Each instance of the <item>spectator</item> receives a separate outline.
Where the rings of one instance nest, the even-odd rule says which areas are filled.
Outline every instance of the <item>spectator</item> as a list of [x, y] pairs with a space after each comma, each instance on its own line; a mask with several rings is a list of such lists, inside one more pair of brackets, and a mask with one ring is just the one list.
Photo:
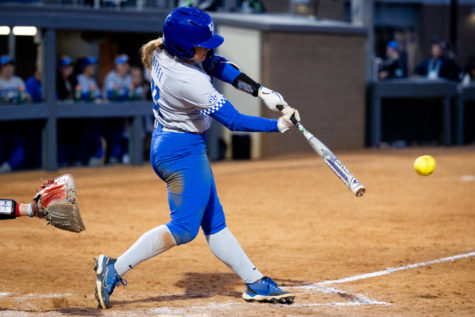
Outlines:
[[[101, 165], [104, 152], [103, 151], [101, 140], [101, 135], [99, 129], [98, 119], [85, 119], [82, 123], [79, 129], [75, 135], [78, 139], [75, 144], [78, 144], [74, 149], [73, 157], [76, 158], [74, 164], [77, 165], [87, 164], [92, 167], [96, 167]], [[96, 71], [97, 58], [93, 57], [85, 57], [79, 63], [81, 72], [77, 77], [77, 84], [74, 93], [75, 100], [90, 101], [100, 102], [101, 94], [97, 84], [94, 78]]]
[[462, 84], [465, 85], [475, 84], [475, 55], [470, 55], [466, 64], [465, 69], [464, 78], [463, 76]]
[[382, 64], [379, 71], [379, 80], [387, 79], [398, 78], [403, 78], [407, 77], [407, 68], [406, 55], [402, 52], [400, 52], [399, 47], [397, 41], [393, 40], [387, 44], [386, 50], [386, 54], [387, 58]]
[[[133, 92], [132, 81], [130, 73], [130, 67], [128, 63], [128, 55], [123, 54], [116, 57], [115, 62], [115, 69], [108, 73], [105, 79], [104, 86], [104, 96], [111, 101], [125, 101], [133, 98]], [[125, 119], [121, 118], [110, 118], [101, 120], [101, 127], [102, 133], [106, 142], [106, 162], [110, 164], [116, 164], [122, 162], [122, 158], [125, 152], [122, 140], [125, 129]]]
[[94, 78], [96, 71], [97, 57], [87, 57], [82, 60], [81, 65], [81, 73], [77, 77], [77, 85], [74, 92], [76, 100], [91, 101], [99, 101], [101, 97], [101, 94], [95, 79]]
[[[59, 119], [57, 128], [58, 130], [58, 164], [62, 167], [77, 163], [79, 165], [81, 160], [79, 154], [75, 153], [76, 157], [73, 157], [75, 146], [76, 148], [77, 131], [81, 131], [82, 127], [82, 122], [72, 119]], [[73, 61], [68, 55], [63, 55], [58, 61], [56, 84], [56, 92], [58, 100], [67, 101], [73, 101], [73, 88], [76, 87], [77, 81], [73, 75]]]
[[132, 99], [137, 100], [143, 100], [147, 99], [146, 97], [149, 92], [149, 85], [145, 84], [144, 79], [143, 71], [140, 68], [136, 67], [131, 67], [131, 72], [132, 86], [134, 90], [133, 97]]
[[73, 79], [72, 73], [73, 75], [73, 60], [69, 56], [63, 55], [60, 59], [58, 63], [57, 82], [57, 98], [60, 100], [73, 100], [73, 89], [76, 85], [77, 81]]
[[41, 69], [37, 67], [33, 76], [32, 76], [26, 80], [26, 89], [27, 93], [31, 96], [33, 102], [41, 102], [42, 100], [42, 86], [41, 82], [42, 78], [42, 71]]
[[[27, 168], [39, 168], [41, 164], [41, 137], [42, 123], [37, 120], [33, 120], [24, 124], [21, 129], [24, 142], [24, 148], [25, 158], [22, 167]], [[36, 67], [34, 75], [28, 78], [25, 83], [27, 92], [31, 98], [32, 102], [42, 102], [42, 71], [40, 67]]]
[[[24, 139], [21, 132], [18, 122], [8, 121], [5, 122], [1, 122], [0, 127], [0, 174], [9, 172], [20, 167], [24, 161], [25, 157]], [[15, 68], [14, 60], [9, 56], [4, 55], [0, 57], [0, 99], [1, 103], [5, 103], [16, 104], [26, 102], [26, 94], [24, 90], [24, 83], [21, 78], [14, 76]]]
[[7, 103], [14, 104], [23, 103], [27, 102], [31, 100], [30, 96], [25, 92], [25, 85], [23, 81], [20, 77], [14, 76], [15, 70], [15, 61], [9, 56], [5, 55], [0, 57], [0, 99], [1, 103]]
[[416, 67], [416, 73], [422, 76], [426, 77], [430, 79], [437, 79], [441, 78], [449, 80], [457, 81], [459, 76], [459, 68], [453, 59], [443, 55], [443, 49], [442, 45], [439, 41], [435, 40], [432, 44], [431, 49], [431, 56], [426, 59]]
[[108, 100], [115, 101], [123, 101], [129, 99], [129, 90], [132, 85], [132, 80], [129, 72], [130, 68], [128, 62], [128, 56], [124, 54], [118, 56], [115, 60], [115, 69], [108, 73], [105, 79], [104, 86], [104, 95]]

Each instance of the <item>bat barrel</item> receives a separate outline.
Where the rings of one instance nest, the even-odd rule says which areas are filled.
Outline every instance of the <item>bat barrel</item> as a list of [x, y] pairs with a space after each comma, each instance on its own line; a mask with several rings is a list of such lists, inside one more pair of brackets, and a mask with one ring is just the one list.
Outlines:
[[[365, 194], [366, 190], [365, 188], [351, 173], [331, 151], [319, 140], [315, 136], [305, 129], [301, 123], [293, 115], [290, 119], [292, 122], [305, 137], [311, 146], [314, 150], [324, 161], [349, 189], [354, 193], [356, 197], [361, 197]], [[279, 110], [283, 110], [284, 106], [279, 104], [277, 107]]]

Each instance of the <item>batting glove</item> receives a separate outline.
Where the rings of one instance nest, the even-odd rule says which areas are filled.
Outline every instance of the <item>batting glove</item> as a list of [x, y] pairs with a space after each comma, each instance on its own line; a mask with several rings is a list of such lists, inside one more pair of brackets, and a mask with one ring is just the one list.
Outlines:
[[282, 110], [283, 115], [278, 119], [278, 123], [277, 123], [279, 131], [282, 133], [286, 132], [293, 124], [290, 117], [295, 116], [296, 121], [300, 121], [300, 119], [299, 113], [295, 108], [291, 108], [289, 105]]
[[279, 105], [283, 105], [284, 107], [288, 107], [287, 103], [282, 96], [282, 95], [277, 92], [267, 88], [263, 86], [261, 86], [258, 92], [258, 96], [270, 110], [275, 111], [281, 111], [276, 107]]

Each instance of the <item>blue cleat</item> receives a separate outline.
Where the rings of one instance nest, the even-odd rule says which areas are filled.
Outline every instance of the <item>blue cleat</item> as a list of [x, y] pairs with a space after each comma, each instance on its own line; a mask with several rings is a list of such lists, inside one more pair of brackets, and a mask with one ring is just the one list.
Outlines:
[[294, 294], [284, 291], [280, 288], [277, 285], [273, 280], [268, 277], [264, 277], [254, 283], [246, 284], [246, 289], [242, 296], [245, 301], [250, 302], [256, 301], [261, 302], [279, 303], [286, 304], [292, 304], [294, 300], [295, 296]]
[[98, 307], [103, 309], [107, 309], [110, 307], [110, 303], [109, 299], [115, 287], [121, 284], [125, 286], [127, 285], [127, 281], [122, 279], [115, 270], [114, 265], [117, 259], [109, 258], [104, 255], [100, 255], [95, 258], [95, 263], [94, 270], [97, 276], [95, 290], [95, 295], [98, 302]]

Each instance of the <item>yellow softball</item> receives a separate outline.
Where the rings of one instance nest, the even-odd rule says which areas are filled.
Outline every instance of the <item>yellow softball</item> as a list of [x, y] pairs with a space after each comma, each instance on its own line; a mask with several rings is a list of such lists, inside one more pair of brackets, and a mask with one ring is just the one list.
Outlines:
[[414, 161], [414, 168], [415, 170], [419, 175], [426, 176], [430, 175], [433, 171], [435, 169], [436, 163], [435, 159], [432, 156], [428, 155], [424, 155], [419, 157]]

